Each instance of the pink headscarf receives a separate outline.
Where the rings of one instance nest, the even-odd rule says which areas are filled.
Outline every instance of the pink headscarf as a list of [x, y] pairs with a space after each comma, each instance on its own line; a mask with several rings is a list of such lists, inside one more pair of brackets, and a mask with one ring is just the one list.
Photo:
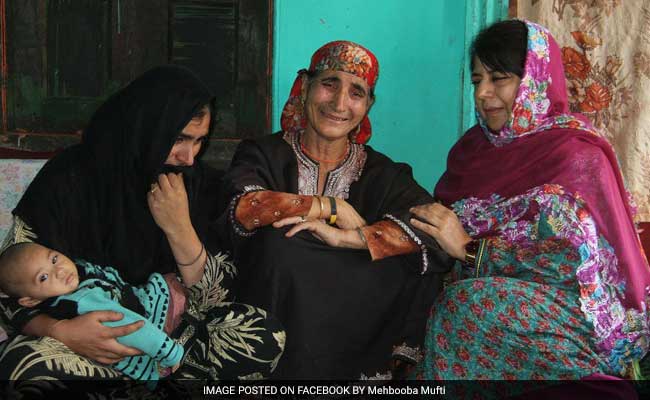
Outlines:
[[[341, 71], [353, 74], [365, 80], [371, 89], [374, 89], [379, 73], [379, 64], [374, 54], [367, 49], [360, 45], [349, 41], [335, 41], [326, 44], [317, 50], [312, 56], [309, 71], [318, 73], [327, 70]], [[301, 95], [304, 75], [307, 71], [303, 69], [299, 71], [291, 89], [289, 98], [283, 109], [281, 119], [281, 127], [286, 132], [303, 129], [307, 124]], [[353, 133], [351, 138], [353, 142], [364, 144], [370, 139], [372, 131], [369, 119], [366, 114], [363, 119], [357, 132]]]
[[[539, 25], [525, 21], [528, 31], [528, 47], [524, 73], [510, 118], [498, 133], [491, 133], [477, 112], [479, 124], [470, 129], [454, 146], [449, 153], [447, 169], [436, 186], [435, 197], [449, 206], [463, 199], [488, 199], [495, 194], [503, 198], [510, 198], [524, 193], [530, 189], [548, 184], [559, 185], [566, 191], [580, 197], [586, 205], [586, 210], [595, 223], [597, 230], [612, 247], [616, 260], [601, 260], [602, 265], [616, 266], [612, 280], [621, 284], [622, 292], [615, 294], [592, 315], [595, 325], [611, 327], [610, 331], [600, 330], [595, 334], [603, 347], [613, 349], [619, 339], [626, 337], [641, 340], [648, 335], [648, 315], [646, 310], [650, 288], [650, 272], [633, 221], [633, 214], [614, 151], [608, 142], [595, 134], [595, 129], [583, 116], [569, 113], [565, 79], [560, 50], [549, 32]], [[488, 236], [492, 232], [482, 231], [477, 236]], [[634, 323], [625, 320], [635, 314]], [[638, 345], [647, 349], [647, 341]], [[592, 271], [580, 271], [583, 275]]]
[[497, 135], [491, 132], [476, 109], [476, 114], [479, 123], [490, 142], [497, 146], [508, 144], [517, 138], [548, 130], [563, 128], [576, 129], [597, 134], [590, 122], [582, 115], [569, 113], [566, 84], [560, 49], [548, 30], [540, 25], [526, 21], [528, 32], [528, 46], [524, 72], [515, 101], [511, 117]]

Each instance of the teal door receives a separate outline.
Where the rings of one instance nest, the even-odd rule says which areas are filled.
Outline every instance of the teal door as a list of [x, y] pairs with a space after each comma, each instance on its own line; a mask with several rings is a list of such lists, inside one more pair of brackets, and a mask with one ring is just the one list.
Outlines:
[[373, 125], [373, 136], [369, 144], [397, 161], [409, 163], [413, 167], [415, 178], [430, 191], [445, 168], [447, 152], [466, 128], [474, 124], [466, 54], [471, 38], [487, 23], [507, 16], [507, 0], [296, 0], [275, 0], [272, 106], [272, 122], [274, 131], [279, 130], [280, 114], [298, 70], [307, 67], [312, 53], [324, 43], [334, 40], [352, 40], [365, 46], [375, 53], [380, 63], [380, 76], [376, 91], [376, 102], [371, 111], [370, 118]]

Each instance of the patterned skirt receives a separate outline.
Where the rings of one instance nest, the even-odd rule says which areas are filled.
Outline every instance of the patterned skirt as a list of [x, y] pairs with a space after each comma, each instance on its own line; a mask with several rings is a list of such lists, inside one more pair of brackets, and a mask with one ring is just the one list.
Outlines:
[[[483, 276], [458, 280], [447, 286], [432, 308], [428, 322], [425, 343], [425, 357], [411, 376], [416, 379], [433, 380], [528, 380], [528, 388], [505, 385], [511, 395], [541, 386], [529, 384], [534, 380], [577, 380], [595, 374], [614, 374], [597, 351], [593, 325], [587, 321], [579, 306], [579, 287], [575, 278], [575, 269], [579, 262], [575, 251], [558, 243], [545, 242], [540, 245], [545, 251], [531, 252], [526, 260], [516, 259], [517, 255], [500, 249], [492, 249], [492, 257], [483, 270]], [[476, 390], [485, 394], [485, 389], [477, 385]], [[456, 389], [463, 390], [462, 385], [455, 385]]]

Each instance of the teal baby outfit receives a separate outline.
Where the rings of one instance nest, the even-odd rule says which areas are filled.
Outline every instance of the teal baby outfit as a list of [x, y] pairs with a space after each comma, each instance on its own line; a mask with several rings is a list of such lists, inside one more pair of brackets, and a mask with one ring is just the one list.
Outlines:
[[142, 350], [143, 355], [127, 357], [112, 366], [135, 380], [147, 380], [151, 382], [151, 387], [155, 387], [156, 381], [160, 378], [159, 367], [171, 367], [179, 363], [184, 353], [183, 347], [171, 339], [164, 331], [170, 297], [168, 284], [160, 273], [152, 273], [145, 284], [137, 287], [124, 282], [114, 268], [97, 266], [84, 261], [76, 261], [79, 274], [79, 287], [75, 292], [49, 299], [41, 306], [49, 314], [59, 318], [69, 318], [91, 312], [108, 310], [118, 312], [124, 315], [123, 320], [102, 322], [109, 327], [120, 326], [144, 320], [145, 324], [138, 330], [128, 335], [116, 338], [119, 343]]

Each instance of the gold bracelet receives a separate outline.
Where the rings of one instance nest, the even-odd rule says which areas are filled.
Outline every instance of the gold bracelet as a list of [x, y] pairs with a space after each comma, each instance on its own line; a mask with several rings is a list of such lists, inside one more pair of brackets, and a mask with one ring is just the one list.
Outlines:
[[319, 203], [320, 210], [318, 219], [323, 219], [324, 210], [324, 206], [322, 200], [323, 199], [319, 196], [313, 196], [318, 199]]

